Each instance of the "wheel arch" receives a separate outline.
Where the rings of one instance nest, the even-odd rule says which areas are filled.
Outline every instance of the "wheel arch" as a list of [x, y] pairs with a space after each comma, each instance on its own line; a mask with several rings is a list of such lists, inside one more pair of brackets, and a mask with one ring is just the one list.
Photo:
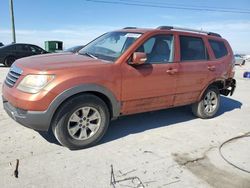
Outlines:
[[[10, 54], [6, 55], [3, 59], [3, 64], [5, 65], [7, 59], [11, 57], [13, 57], [16, 61], [17, 59], [17, 57], [16, 56], [12, 54]], [[6, 64], [6, 66], [7, 66], [7, 65]]]
[[209, 87], [214, 86], [218, 88], [220, 90], [222, 90], [225, 86], [225, 80], [223, 79], [215, 79], [217, 80], [213, 80], [208, 83], [208, 85], [206, 85], [206, 88], [205, 86], [199, 96], [199, 100], [197, 101], [201, 100], [201, 99], [205, 92]]
[[48, 110], [46, 111], [49, 111], [51, 115], [50, 120], [50, 122], [52, 122], [55, 115], [60, 107], [66, 102], [72, 98], [79, 95], [88, 94], [92, 94], [98, 97], [104, 101], [110, 111], [111, 119], [114, 119], [120, 115], [120, 103], [116, 98], [114, 94], [108, 89], [102, 86], [95, 84], [83, 84], [85, 85], [81, 85], [73, 87], [67, 90], [66, 90], [57, 96], [52, 102]]
[[18, 58], [16, 56], [12, 54], [9, 54], [5, 56], [4, 59], [5, 60], [8, 58], [12, 57], [16, 59]]

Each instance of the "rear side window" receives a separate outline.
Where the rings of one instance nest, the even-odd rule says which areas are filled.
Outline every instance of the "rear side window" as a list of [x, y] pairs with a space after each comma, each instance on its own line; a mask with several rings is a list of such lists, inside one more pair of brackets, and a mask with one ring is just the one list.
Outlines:
[[8, 46], [6, 49], [10, 51], [11, 51], [15, 50], [15, 46]]
[[215, 56], [217, 59], [225, 56], [229, 53], [228, 52], [224, 43], [225, 42], [213, 40], [209, 40], [209, 42], [211, 46]]
[[180, 36], [180, 40], [181, 56], [181, 61], [185, 61], [202, 60], [206, 60], [208, 59], [205, 46], [203, 41], [202, 38], [196, 37], [184, 36]]

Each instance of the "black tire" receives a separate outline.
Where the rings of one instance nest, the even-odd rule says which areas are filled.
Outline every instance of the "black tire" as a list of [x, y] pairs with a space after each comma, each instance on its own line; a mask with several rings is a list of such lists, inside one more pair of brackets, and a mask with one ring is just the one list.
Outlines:
[[[88, 94], [82, 94], [84, 95], [77, 96], [70, 99], [63, 104], [57, 112], [52, 123], [52, 130], [56, 138], [63, 146], [67, 147], [72, 150], [86, 148], [95, 145], [104, 135], [107, 130], [109, 124], [110, 118], [110, 114], [107, 106], [103, 100], [94, 95]], [[88, 108], [92, 108], [99, 113], [100, 120], [99, 127], [95, 133], [90, 137], [84, 140], [78, 140], [77, 138], [73, 138], [74, 136], [77, 137], [76, 134], [72, 136], [70, 133], [69, 126], [72, 115], [76, 113], [80, 109], [85, 107]], [[84, 125], [86, 130], [90, 131], [86, 125]], [[78, 130], [82, 131], [82, 127]]]
[[[213, 86], [211, 86], [205, 91], [200, 101], [197, 102], [192, 105], [192, 111], [194, 115], [200, 118], [205, 119], [213, 118], [216, 114], [217, 113], [220, 106], [220, 93], [217, 87]], [[214, 101], [210, 103], [210, 101], [208, 106], [207, 103], [208, 103], [207, 100], [208, 100], [207, 95], [211, 93], [213, 93], [216, 95], [212, 95], [217, 98], [216, 107], [215, 105], [214, 107], [212, 103], [216, 103]], [[209, 107], [209, 105], [213, 106], [210, 108]], [[210, 113], [209, 111], [208, 108], [209, 109], [211, 109]]]
[[15, 62], [16, 58], [12, 56], [9, 56], [5, 58], [4, 63], [5, 66], [9, 67]]

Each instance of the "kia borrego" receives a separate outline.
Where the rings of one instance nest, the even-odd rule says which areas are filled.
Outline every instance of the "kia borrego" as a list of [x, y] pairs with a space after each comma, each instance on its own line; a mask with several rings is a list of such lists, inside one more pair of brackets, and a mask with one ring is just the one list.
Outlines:
[[186, 105], [190, 105], [193, 113], [197, 117], [205, 119], [214, 117], [220, 106], [220, 95], [232, 95], [236, 85], [234, 78], [234, 58], [232, 50], [228, 42], [216, 33], [179, 28], [168, 26], [162, 26], [155, 29], [143, 29], [130, 27], [104, 34], [88, 44], [76, 54], [68, 53], [48, 54], [23, 58], [15, 62], [12, 66], [3, 85], [3, 104], [4, 108], [11, 118], [23, 125], [36, 130], [47, 131], [52, 130], [56, 138], [62, 145], [72, 149], [79, 149], [94, 145], [102, 138], [106, 131], [110, 122], [120, 116]]

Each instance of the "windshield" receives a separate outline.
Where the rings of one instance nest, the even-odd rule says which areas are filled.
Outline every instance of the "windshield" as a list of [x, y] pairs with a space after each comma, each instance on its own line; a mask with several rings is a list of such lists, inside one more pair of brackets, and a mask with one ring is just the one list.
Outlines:
[[86, 55], [92, 57], [109, 61], [114, 61], [124, 53], [142, 34], [141, 33], [121, 32], [109, 32], [111, 33], [107, 33], [96, 39], [87, 45], [82, 49], [79, 52], [79, 54]]

